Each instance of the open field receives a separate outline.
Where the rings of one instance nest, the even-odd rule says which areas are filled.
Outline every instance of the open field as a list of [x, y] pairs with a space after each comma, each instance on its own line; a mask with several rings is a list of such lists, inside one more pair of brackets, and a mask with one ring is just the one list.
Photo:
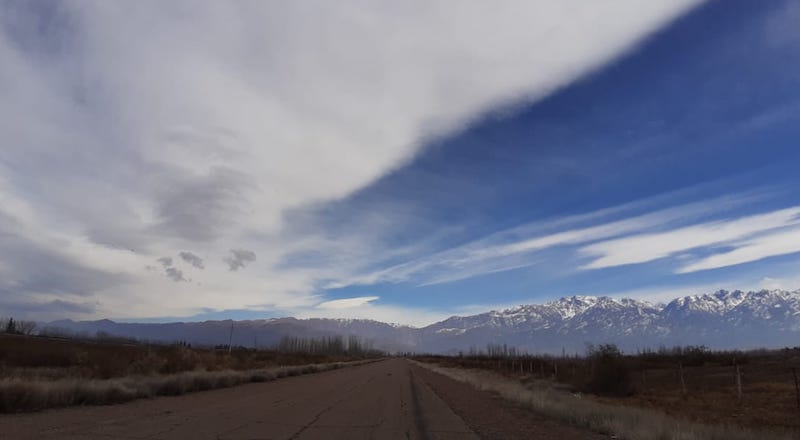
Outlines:
[[700, 350], [681, 353], [647, 353], [634, 356], [591, 356], [586, 358], [465, 356], [459, 357], [427, 356], [418, 359], [447, 367], [481, 370], [496, 373], [525, 387], [545, 386], [566, 393], [578, 393], [583, 399], [616, 406], [654, 410], [677, 418], [713, 425], [723, 425], [781, 432], [800, 432], [800, 397], [795, 384], [793, 371], [800, 375], [800, 349], [743, 353], [711, 353]]
[[71, 377], [101, 379], [139, 375], [167, 374], [200, 370], [210, 371], [233, 370], [239, 371], [265, 367], [348, 361], [362, 357], [343, 354], [314, 354], [273, 350], [258, 350], [234, 347], [229, 354], [227, 348], [221, 349], [195, 347], [179, 344], [146, 344], [133, 341], [123, 342], [116, 340], [83, 340], [0, 334], [0, 377], [37, 377], [52, 378]]
[[540, 381], [536, 383], [524, 383], [514, 378], [488, 370], [447, 367], [427, 362], [418, 362], [419, 366], [471, 385], [478, 389], [498, 393], [503, 399], [516, 403], [541, 415], [600, 433], [627, 440], [654, 440], [669, 439], [692, 440], [785, 440], [797, 438], [797, 432], [743, 428], [730, 425], [693, 422], [682, 418], [671, 416], [655, 410], [608, 404], [566, 392], [553, 384]]
[[172, 345], [147, 345], [130, 342], [59, 339], [17, 335], [0, 335], [0, 412], [20, 412], [75, 405], [95, 405], [125, 402], [136, 399], [208, 390], [253, 382], [265, 382], [280, 378], [325, 371], [364, 361], [365, 357], [349, 355], [312, 355], [305, 353], [240, 349], [220, 350], [188, 347], [184, 344]]

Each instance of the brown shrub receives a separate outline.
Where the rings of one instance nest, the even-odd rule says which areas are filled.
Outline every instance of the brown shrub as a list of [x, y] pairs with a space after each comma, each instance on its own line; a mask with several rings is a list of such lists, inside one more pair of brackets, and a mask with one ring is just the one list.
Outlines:
[[208, 348], [191, 348], [185, 345], [150, 345], [125, 342], [98, 340], [81, 340], [0, 334], [0, 377], [10, 377], [24, 370], [50, 368], [64, 371], [66, 376], [83, 378], [106, 379], [136, 375], [173, 374], [181, 372], [199, 370], [216, 371], [235, 370], [240, 371], [287, 365], [298, 365], [350, 361], [358, 358], [341, 356], [313, 355], [302, 353], [283, 353], [269, 350], [235, 349], [229, 354], [227, 350], [216, 350]]
[[598, 358], [593, 360], [591, 369], [591, 373], [587, 381], [581, 382], [580, 379], [574, 384], [576, 388], [582, 391], [600, 395], [617, 396], [627, 396], [635, 394], [636, 390], [632, 380], [631, 369], [627, 362], [620, 358]]
[[31, 411], [75, 405], [100, 405], [124, 402], [139, 398], [180, 395], [186, 393], [234, 386], [246, 383], [271, 381], [281, 377], [294, 376], [336, 369], [346, 365], [357, 365], [367, 361], [321, 364], [244, 371], [225, 370], [221, 371], [195, 371], [156, 376], [139, 376], [111, 379], [86, 379], [26, 380], [17, 378], [0, 380], [0, 413]]

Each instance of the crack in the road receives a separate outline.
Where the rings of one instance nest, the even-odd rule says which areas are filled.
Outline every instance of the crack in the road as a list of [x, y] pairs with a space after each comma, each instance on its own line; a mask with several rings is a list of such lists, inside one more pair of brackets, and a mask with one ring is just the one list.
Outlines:
[[290, 437], [289, 440], [297, 440], [301, 434], [316, 423], [323, 415], [331, 410], [342, 402], [346, 400], [359, 389], [368, 384], [375, 378], [371, 377], [366, 381], [357, 385], [343, 394], [343, 396], [316, 414], [313, 419], [303, 426]]
[[[435, 390], [430, 389], [427, 376], [421, 371], [396, 359], [379, 367], [372, 367], [326, 380], [301, 382], [298, 389], [291, 386], [256, 390], [258, 394], [223, 393], [222, 398], [227, 400], [176, 398], [175, 403], [163, 400], [154, 401], [152, 406], [143, 404], [80, 411], [81, 417], [73, 419], [68, 410], [61, 418], [46, 420], [37, 416], [25, 416], [40, 425], [29, 429], [45, 437], [55, 439], [71, 436], [82, 438], [144, 440], [190, 436], [199, 433], [208, 438], [228, 439], [235, 438], [277, 438], [298, 440], [312, 437], [327, 438], [342, 436], [369, 438], [401, 438], [426, 440], [443, 436], [458, 438], [458, 433], [467, 434], [469, 430], [451, 416], [437, 399], [441, 398]], [[8, 429], [19, 429], [12, 424]], [[17, 435], [10, 438], [25, 438]]]
[[425, 440], [429, 440], [428, 432], [421, 405], [415, 376], [412, 370], [408, 369], [411, 390], [415, 428], [420, 439]]

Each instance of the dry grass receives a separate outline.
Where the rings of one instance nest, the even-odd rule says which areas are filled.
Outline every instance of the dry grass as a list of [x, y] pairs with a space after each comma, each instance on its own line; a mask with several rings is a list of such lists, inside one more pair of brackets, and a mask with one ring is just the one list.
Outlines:
[[0, 379], [0, 412], [13, 412], [34, 411], [48, 408], [78, 405], [100, 405], [126, 402], [134, 399], [183, 394], [193, 392], [228, 387], [246, 383], [271, 381], [275, 379], [337, 369], [348, 365], [359, 364], [366, 361], [319, 364], [244, 371], [194, 371], [155, 376], [138, 376], [110, 379], [84, 379], [74, 378], [50, 380], [40, 379], [12, 378]]
[[236, 348], [229, 354], [227, 350], [181, 346], [66, 339], [0, 334], [0, 378], [38, 375], [53, 379], [60, 378], [106, 379], [140, 375], [158, 375], [200, 370], [213, 371], [235, 370], [240, 371], [288, 365], [302, 365], [349, 361], [359, 359], [351, 356], [314, 355], [303, 353], [288, 353], [271, 350], [260, 350]]
[[124, 402], [140, 398], [180, 394], [226, 387], [247, 383], [269, 381], [284, 377], [318, 372], [366, 362], [353, 357], [320, 355], [239, 348], [232, 351], [190, 347], [183, 345], [150, 345], [127, 341], [113, 341], [81, 340], [13, 335], [0, 335], [0, 412], [21, 412], [76, 405], [98, 405]]
[[565, 391], [545, 381], [536, 381], [526, 385], [517, 380], [487, 371], [457, 368], [447, 368], [427, 363], [416, 362], [421, 366], [482, 389], [497, 392], [504, 398], [524, 405], [541, 414], [598, 432], [614, 435], [627, 440], [763, 440], [771, 439], [780, 440], [795, 438], [797, 434], [754, 431], [726, 425], [707, 425], [670, 416], [658, 411], [607, 404], [582, 397]]
[[[792, 368], [800, 373], [800, 347], [777, 350], [760, 350], [748, 352], [714, 352], [683, 347], [681, 352], [676, 352], [677, 348], [608, 358], [533, 356], [506, 358], [475, 355], [458, 357], [428, 356], [419, 359], [444, 366], [491, 371], [519, 382], [528, 382], [539, 379], [574, 392], [583, 392], [586, 399], [592, 399], [606, 404], [649, 409], [704, 424], [727, 425], [759, 430], [800, 432], [800, 408], [797, 403]], [[741, 373], [741, 396], [737, 391], [737, 370]]]

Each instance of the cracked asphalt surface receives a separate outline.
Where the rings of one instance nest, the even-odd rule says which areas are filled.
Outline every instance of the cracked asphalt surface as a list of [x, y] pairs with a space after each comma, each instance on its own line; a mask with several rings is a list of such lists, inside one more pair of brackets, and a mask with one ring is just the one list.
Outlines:
[[403, 359], [390, 360], [304, 376], [281, 379], [273, 382], [247, 385], [174, 397], [164, 397], [110, 406], [66, 408], [35, 413], [0, 416], [0, 437], [12, 439], [319, 439], [450, 439], [467, 440], [479, 438], [468, 426], [427, 384], [420, 370]]

